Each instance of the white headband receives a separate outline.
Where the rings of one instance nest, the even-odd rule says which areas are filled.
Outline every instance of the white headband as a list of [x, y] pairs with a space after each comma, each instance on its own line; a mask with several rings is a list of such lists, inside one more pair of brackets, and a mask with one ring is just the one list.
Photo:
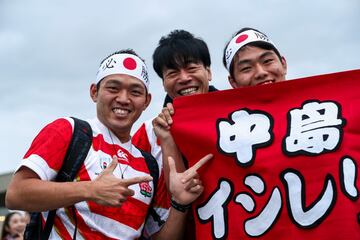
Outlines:
[[124, 53], [119, 53], [111, 56], [104, 60], [100, 67], [97, 73], [96, 80], [98, 82], [107, 76], [114, 74], [124, 74], [132, 76], [137, 78], [142, 81], [147, 89], [149, 88], [149, 81], [147, 68], [144, 62], [138, 57], [132, 54]]
[[259, 41], [268, 43], [272, 45], [276, 48], [274, 44], [266, 35], [254, 30], [248, 30], [243, 32], [242, 32], [237, 35], [233, 38], [232, 38], [227, 47], [225, 53], [226, 67], [229, 72], [230, 72], [230, 66], [233, 59], [238, 50], [245, 45], [251, 42], [257, 42]]

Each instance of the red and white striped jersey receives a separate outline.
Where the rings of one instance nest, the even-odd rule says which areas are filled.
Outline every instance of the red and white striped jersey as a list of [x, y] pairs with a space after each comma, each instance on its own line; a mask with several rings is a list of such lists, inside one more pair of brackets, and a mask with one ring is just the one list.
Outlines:
[[[150, 216], [145, 224], [147, 215], [154, 193], [153, 182], [136, 184], [129, 186], [135, 192], [134, 196], [128, 198], [121, 207], [114, 207], [102, 206], [91, 201], [85, 201], [75, 204], [75, 210], [77, 221], [77, 239], [135, 239], [139, 237], [145, 225], [145, 235], [151, 235], [160, 229], [161, 225]], [[113, 155], [117, 155], [119, 163], [113, 174], [118, 177], [130, 178], [150, 174], [145, 161], [141, 153], [131, 142], [123, 143], [113, 134], [97, 119], [89, 120], [93, 133], [92, 145], [84, 162], [77, 176], [74, 181], [86, 181], [93, 180], [111, 163]], [[44, 127], [33, 141], [21, 164], [33, 170], [42, 180], [53, 181], [61, 167], [72, 136], [74, 123], [72, 118], [60, 118]], [[73, 215], [70, 209], [62, 208], [57, 211], [50, 239], [71, 239], [75, 229]], [[168, 209], [160, 207], [168, 199], [160, 199], [167, 196], [164, 182], [160, 176], [156, 192], [156, 196], [152, 205], [160, 220], [165, 221], [168, 215]], [[47, 211], [42, 216], [46, 220]]]
[[162, 152], [159, 140], [158, 139], [155, 134], [152, 124], [152, 120], [146, 120], [148, 121], [144, 122], [136, 132], [132, 138], [132, 144], [136, 146], [138, 148], [144, 151], [151, 153], [151, 154], [157, 161], [159, 166], [162, 170]]
[[[133, 136], [131, 141], [133, 145], [142, 150], [150, 153], [156, 160], [160, 169], [160, 174], [159, 181], [163, 185], [165, 185], [163, 170], [163, 163], [161, 146], [159, 141], [155, 134], [152, 124], [152, 119], [144, 122], [136, 132]], [[169, 213], [170, 205], [170, 201], [171, 197], [169, 192], [163, 187], [159, 192], [158, 189], [155, 198], [157, 203], [160, 208], [167, 212], [167, 216]]]

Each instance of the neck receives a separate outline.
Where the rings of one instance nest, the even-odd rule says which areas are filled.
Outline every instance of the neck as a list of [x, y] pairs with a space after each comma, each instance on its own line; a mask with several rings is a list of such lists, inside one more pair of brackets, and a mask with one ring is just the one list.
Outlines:
[[107, 129], [110, 135], [110, 136], [114, 138], [115, 135], [118, 139], [119, 139], [121, 143], [125, 143], [129, 141], [131, 137], [130, 136], [130, 130], [127, 131], [115, 130], [114, 129], [110, 127], [106, 124], [105, 123], [101, 117], [97, 116], [98, 121], [100, 122], [103, 127], [103, 128]]
[[115, 136], [119, 139], [121, 143], [125, 143], [129, 141], [130, 139], [130, 134], [129, 132], [123, 133], [125, 132], [118, 132], [111, 130], [113, 129], [108, 128], [110, 136], [111, 137]]

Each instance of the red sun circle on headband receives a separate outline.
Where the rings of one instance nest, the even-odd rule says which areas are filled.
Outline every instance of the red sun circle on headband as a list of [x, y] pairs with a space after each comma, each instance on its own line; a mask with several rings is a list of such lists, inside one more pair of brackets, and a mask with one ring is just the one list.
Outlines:
[[242, 34], [244, 35], [241, 35], [237, 38], [235, 42], [237, 43], [237, 44], [242, 42], [246, 40], [248, 37], [248, 35], [246, 34]]
[[124, 67], [129, 70], [133, 70], [136, 69], [137, 65], [136, 61], [132, 58], [130, 57], [128, 57], [124, 59], [123, 62]]

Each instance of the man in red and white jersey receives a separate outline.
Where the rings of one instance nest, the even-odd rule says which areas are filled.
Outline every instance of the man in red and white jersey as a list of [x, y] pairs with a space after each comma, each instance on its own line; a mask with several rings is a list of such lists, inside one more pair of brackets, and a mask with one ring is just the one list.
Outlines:
[[[6, 198], [6, 206], [11, 209], [20, 209], [32, 212], [43, 212], [42, 217], [45, 221], [47, 217], [47, 211], [57, 209], [54, 225], [50, 234], [50, 239], [72, 239], [74, 235], [79, 239], [138, 239], [144, 231], [144, 236], [151, 236], [155, 239], [178, 239], [181, 235], [182, 227], [185, 217], [181, 206], [190, 204], [201, 194], [203, 189], [196, 176], [188, 173], [177, 173], [174, 164], [170, 163], [171, 173], [170, 192], [173, 198], [175, 210], [168, 211], [156, 206], [162, 206], [157, 203], [163, 201], [159, 197], [154, 199], [154, 185], [144, 158], [141, 153], [131, 142], [130, 132], [132, 126], [149, 104], [151, 99], [148, 89], [149, 82], [146, 65], [142, 59], [132, 50], [123, 50], [112, 54], [101, 62], [95, 82], [90, 88], [91, 99], [96, 103], [97, 117], [87, 122], [91, 125], [93, 133], [92, 144], [84, 162], [73, 182], [54, 182], [55, 178], [61, 167], [73, 133], [74, 123], [71, 118], [60, 118], [44, 127], [36, 137], [25, 155], [8, 188]], [[155, 222], [153, 216], [146, 221], [148, 208], [153, 208], [161, 221]], [[158, 181], [157, 193], [166, 192], [164, 182]], [[70, 206], [74, 206], [75, 215], [70, 210]]]
[[[210, 67], [211, 63], [210, 54], [207, 45], [203, 40], [184, 30], [174, 30], [167, 35], [161, 38], [158, 45], [153, 54], [153, 68], [158, 75], [163, 81], [164, 88], [167, 94], [164, 103], [164, 108], [168, 103], [172, 103], [173, 99], [178, 97], [196, 94], [206, 93], [210, 91], [217, 91], [214, 87], [208, 85], [212, 77]], [[132, 138], [132, 143], [136, 146], [145, 151], [150, 152], [157, 160], [161, 165], [162, 159], [162, 151], [160, 146], [160, 142], [157, 138], [152, 125], [152, 120], [149, 120], [142, 124]], [[177, 162], [177, 167], [180, 167]]]
[[[190, 34], [184, 31], [174, 31], [167, 36], [161, 39], [158, 46], [153, 55], [153, 65], [156, 72], [163, 80], [164, 87], [167, 94], [163, 110], [153, 122], [149, 121], [144, 123], [137, 132], [133, 138], [133, 144], [144, 150], [149, 151], [160, 161], [164, 155], [169, 155], [166, 148], [161, 149], [159, 140], [155, 133], [162, 138], [162, 147], [166, 139], [167, 144], [177, 146], [168, 132], [172, 123], [171, 116], [175, 113], [171, 101], [174, 98], [187, 95], [206, 93], [215, 89], [211, 86], [209, 88], [209, 81], [211, 80], [210, 61], [210, 57], [205, 43], [200, 39], [195, 38]], [[228, 81], [233, 88], [237, 88], [254, 85], [272, 83], [285, 80], [287, 67], [285, 58], [281, 55], [275, 46], [266, 35], [255, 29], [251, 28], [243, 28], [235, 34], [232, 38], [226, 45], [223, 58], [224, 64], [229, 72]], [[180, 160], [176, 162], [179, 172], [185, 169], [184, 164]], [[166, 165], [166, 158], [164, 158], [164, 176], [169, 171]], [[176, 159], [181, 159], [179, 154]]]

